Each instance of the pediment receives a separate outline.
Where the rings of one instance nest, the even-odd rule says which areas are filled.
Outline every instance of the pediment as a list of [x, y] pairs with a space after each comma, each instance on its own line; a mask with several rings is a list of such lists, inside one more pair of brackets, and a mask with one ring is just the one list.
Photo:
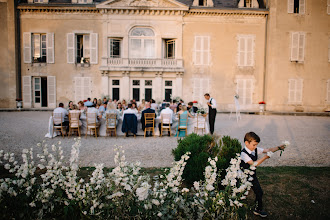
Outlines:
[[173, 0], [109, 0], [104, 2], [97, 5], [96, 8], [113, 9], [132, 9], [136, 8], [139, 9], [143, 8], [154, 9], [161, 9], [182, 10], [187, 10], [190, 8], [189, 7], [177, 1]]

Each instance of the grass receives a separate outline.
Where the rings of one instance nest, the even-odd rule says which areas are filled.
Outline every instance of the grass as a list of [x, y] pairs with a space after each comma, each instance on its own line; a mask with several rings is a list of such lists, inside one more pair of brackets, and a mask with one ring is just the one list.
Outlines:
[[[257, 170], [258, 174], [257, 175], [262, 188], [264, 192], [263, 200], [264, 204], [264, 208], [268, 213], [268, 219], [330, 219], [330, 215], [328, 209], [330, 206], [330, 167], [259, 167]], [[142, 168], [141, 171], [149, 174], [152, 178], [157, 175], [165, 173], [165, 168]], [[79, 172], [78, 175], [83, 178], [87, 179], [91, 174], [95, 168], [91, 167], [82, 167]], [[254, 201], [254, 194], [251, 189], [246, 202], [252, 208]], [[9, 177], [14, 177], [1, 167], [0, 168], [0, 178]], [[262, 217], [254, 216], [251, 210], [248, 213], [248, 219], [260, 219]], [[112, 168], [105, 168], [104, 173], [111, 172]]]

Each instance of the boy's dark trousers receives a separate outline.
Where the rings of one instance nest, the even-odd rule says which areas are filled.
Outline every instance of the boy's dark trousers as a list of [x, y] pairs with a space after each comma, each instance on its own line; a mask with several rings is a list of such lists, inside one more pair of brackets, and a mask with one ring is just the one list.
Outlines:
[[252, 175], [253, 179], [251, 183], [253, 184], [252, 186], [252, 190], [253, 190], [256, 196], [255, 203], [256, 201], [256, 210], [261, 211], [263, 209], [262, 198], [263, 194], [263, 190], [262, 190], [259, 182], [257, 177], [255, 176], [257, 175]]

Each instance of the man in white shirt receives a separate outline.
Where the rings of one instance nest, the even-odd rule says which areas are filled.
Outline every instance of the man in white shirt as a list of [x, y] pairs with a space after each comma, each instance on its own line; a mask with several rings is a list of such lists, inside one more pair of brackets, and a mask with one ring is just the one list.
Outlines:
[[151, 102], [151, 109], [155, 110], [156, 112], [158, 108], [158, 104], [155, 103], [155, 100], [152, 99]]
[[[62, 118], [62, 126], [66, 126], [67, 127], [67, 131], [68, 131], [69, 121], [67, 120], [68, 118], [68, 111], [64, 108], [64, 104], [63, 103], [59, 103], [59, 107], [54, 109], [53, 113], [61, 113], [62, 115], [61, 114]], [[56, 126], [60, 126], [60, 124], [55, 124]]]
[[96, 123], [99, 123], [99, 120], [98, 119], [102, 117], [102, 116], [98, 110], [99, 109], [97, 109], [93, 106], [88, 106], [87, 111], [87, 113], [96, 113]]
[[[174, 113], [173, 114], [173, 110], [170, 109], [170, 105], [171, 104], [167, 103], [166, 102], [165, 109], [164, 109], [160, 112], [160, 116], [162, 119], [162, 115], [166, 114], [170, 115], [170, 121], [170, 125], [172, 125]], [[161, 134], [161, 123], [159, 123], [159, 131]], [[162, 125], [168, 126], [169, 124], [164, 124]]]
[[208, 109], [209, 124], [210, 130], [210, 132], [213, 136], [214, 131], [214, 127], [216, 115], [217, 114], [216, 105], [216, 100], [210, 97], [209, 93], [206, 93], [204, 96], [207, 101]]
[[132, 104], [130, 103], [129, 102], [128, 107], [127, 109], [123, 111], [122, 119], [123, 121], [125, 113], [128, 114], [135, 114], [137, 117], [137, 111], [132, 108]]

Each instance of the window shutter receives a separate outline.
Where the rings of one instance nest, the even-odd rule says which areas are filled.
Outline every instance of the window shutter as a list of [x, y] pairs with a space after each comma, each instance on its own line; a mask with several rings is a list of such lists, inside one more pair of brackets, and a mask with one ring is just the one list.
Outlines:
[[289, 79], [288, 94], [288, 102], [290, 103], [294, 102], [295, 98], [295, 81], [296, 83], [295, 79]]
[[240, 66], [244, 66], [246, 62], [245, 61], [245, 53], [246, 41], [244, 37], [239, 37], [239, 42], [238, 47], [239, 45], [238, 52], [238, 65]]
[[209, 64], [209, 60], [210, 46], [210, 37], [203, 37], [203, 62], [201, 62], [205, 65], [208, 65]]
[[241, 79], [237, 79], [236, 91], [242, 101], [243, 106], [245, 103], [245, 95], [243, 91], [244, 91], [243, 86], [244, 88], [244, 81]]
[[54, 33], [47, 33], [46, 39], [47, 45], [47, 63], [54, 63]]
[[84, 96], [86, 98], [91, 97], [91, 78], [89, 77], [83, 77], [82, 87]]
[[247, 41], [247, 45], [246, 60], [246, 66], [253, 66], [253, 37], [249, 37], [245, 40]]
[[304, 61], [304, 56], [305, 40], [305, 35], [304, 33], [300, 33], [299, 36], [299, 48], [298, 53], [299, 53], [298, 57], [299, 55], [298, 61]]
[[56, 77], [54, 76], [48, 76], [47, 79], [47, 86], [48, 102], [48, 107], [52, 108], [56, 108]]
[[294, 11], [294, 0], [288, 0], [288, 13], [293, 13]]
[[305, 14], [305, 0], [299, 0], [299, 14]]
[[87, 98], [88, 97], [83, 97], [84, 93], [83, 95], [82, 82], [83, 77], [75, 77], [75, 99], [76, 103], [83, 100]]
[[195, 36], [195, 44], [194, 51], [195, 49], [194, 54], [194, 64], [196, 65], [200, 65], [201, 63], [201, 51], [200, 53], [201, 49], [201, 37], [199, 36]]
[[252, 79], [246, 79], [245, 82], [245, 104], [252, 104], [252, 95], [253, 87], [253, 83]]
[[67, 63], [75, 63], [75, 44], [74, 46], [75, 40], [74, 41], [75, 34], [73, 33], [68, 33], [67, 36]]
[[199, 103], [201, 101], [200, 98], [200, 82], [198, 78], [194, 78], [193, 81], [193, 97], [195, 101], [196, 99]]
[[29, 32], [24, 32], [23, 35], [23, 51], [24, 63], [31, 63], [31, 56], [32, 58], [31, 49], [31, 33]]
[[201, 91], [200, 98], [202, 102], [205, 93], [210, 93], [209, 88], [209, 79], [203, 79], [200, 81], [204, 84], [201, 86], [203, 86]]
[[296, 98], [295, 102], [300, 103], [302, 102], [302, 98], [303, 86], [303, 80], [301, 79], [297, 79], [296, 82], [296, 89], [295, 94], [296, 92]]
[[23, 76], [23, 107], [26, 108], [31, 108], [32, 106], [32, 90], [31, 86], [32, 82], [31, 76]]
[[291, 50], [291, 61], [297, 61], [298, 59], [298, 49], [299, 33], [297, 32], [293, 32], [292, 35]]
[[98, 62], [98, 34], [96, 33], [91, 33], [90, 46], [91, 63], [92, 64], [97, 64]]
[[327, 0], [327, 14], [330, 14], [330, 0]]

